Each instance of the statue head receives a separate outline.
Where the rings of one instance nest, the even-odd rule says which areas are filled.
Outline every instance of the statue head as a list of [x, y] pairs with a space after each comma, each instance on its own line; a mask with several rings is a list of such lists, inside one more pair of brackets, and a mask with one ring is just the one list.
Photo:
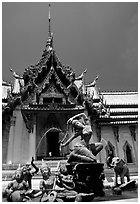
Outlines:
[[23, 175], [24, 175], [28, 173], [28, 169], [27, 169], [26, 165], [22, 167], [22, 171]]
[[15, 178], [17, 182], [21, 182], [23, 179], [23, 174], [22, 169], [17, 169], [15, 172]]
[[68, 175], [68, 173], [66, 165], [61, 165], [60, 168], [60, 170], [59, 170], [61, 174], [66, 175]]
[[82, 134], [83, 127], [82, 123], [78, 121], [80, 120], [77, 119], [76, 121], [76, 119], [72, 121], [72, 128], [73, 128], [75, 132], [81, 132]]
[[45, 180], [49, 178], [51, 174], [50, 168], [47, 166], [43, 166], [40, 168], [41, 174]]
[[118, 157], [114, 157], [112, 160], [112, 165], [115, 166], [116, 166], [120, 163], [121, 159]]
[[31, 170], [31, 166], [30, 162], [27, 162], [26, 165], [27, 170], [30, 171]]

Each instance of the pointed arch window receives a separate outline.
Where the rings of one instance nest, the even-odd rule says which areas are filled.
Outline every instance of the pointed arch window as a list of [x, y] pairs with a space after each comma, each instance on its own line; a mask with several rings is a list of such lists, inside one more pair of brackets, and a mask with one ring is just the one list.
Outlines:
[[124, 147], [123, 148], [126, 162], [129, 163], [133, 163], [134, 161], [133, 162], [133, 158], [132, 154], [133, 156], [132, 151], [132, 147], [126, 140]]

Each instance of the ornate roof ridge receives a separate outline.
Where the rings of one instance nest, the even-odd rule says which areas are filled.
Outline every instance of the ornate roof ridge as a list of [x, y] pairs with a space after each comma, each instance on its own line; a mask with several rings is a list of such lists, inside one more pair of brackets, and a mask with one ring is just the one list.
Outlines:
[[138, 91], [134, 90], [136, 91], [100, 91], [101, 94], [116, 95], [115, 94], [119, 95], [124, 94], [128, 95], [129, 94], [138, 94]]
[[113, 121], [109, 122], [105, 121], [104, 122], [100, 122], [101, 125], [112, 125], [115, 124], [113, 125], [122, 124], [136, 124], [139, 122], [137, 121], [130, 121], [126, 120], [128, 121]]
[[112, 118], [138, 118], [138, 115], [111, 115], [113, 116], [109, 116]]
[[[131, 113], [136, 112], [136, 110], [132, 110], [132, 109], [128, 111], [129, 110], [124, 110], [120, 111], [119, 109], [119, 112], [116, 108], [116, 111], [111, 109], [110, 109], [110, 113], [129, 113], [127, 112]], [[137, 110], [137, 112], [138, 112], [138, 111]]]
[[125, 103], [108, 103], [106, 102], [107, 105], [117, 105], [115, 106], [122, 105], [137, 105], [138, 103], [139, 102], [135, 103], [137, 102], [133, 103], [135, 102]]

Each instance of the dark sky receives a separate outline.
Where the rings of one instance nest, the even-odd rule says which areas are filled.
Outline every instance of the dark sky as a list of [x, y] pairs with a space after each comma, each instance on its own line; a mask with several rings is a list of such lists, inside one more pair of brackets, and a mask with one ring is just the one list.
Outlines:
[[[86, 83], [91, 83], [98, 73], [99, 75], [99, 79], [97, 84], [101, 91], [107, 91], [112, 90], [114, 91], [129, 90], [133, 91], [138, 89], [138, 34], [138, 2], [56, 2], [51, 2], [51, 28], [54, 35], [54, 49], [62, 64], [71, 66], [75, 72], [77, 76], [87, 68], [87, 73], [85, 76]], [[9, 66], [13, 68], [18, 74], [22, 75], [26, 67], [32, 64], [36, 64], [39, 60], [45, 47], [48, 35], [48, 10], [49, 12], [48, 2], [2, 2], [2, 74], [3, 80], [12, 81], [12, 77], [9, 70]]]

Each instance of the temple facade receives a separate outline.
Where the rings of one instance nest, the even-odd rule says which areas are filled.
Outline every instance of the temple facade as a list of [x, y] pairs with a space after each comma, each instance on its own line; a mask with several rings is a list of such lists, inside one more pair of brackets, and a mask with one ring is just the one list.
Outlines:
[[[50, 28], [50, 17], [49, 20], [49, 27], [48, 38], [45, 49], [39, 62], [26, 68], [22, 76], [20, 76], [11, 69], [14, 79], [13, 85], [7, 83], [3, 81], [2, 88], [2, 115], [2, 162], [7, 164], [24, 163], [30, 160], [32, 156], [37, 160], [54, 158], [59, 159], [68, 157], [67, 156], [73, 148], [75, 140], [61, 151], [60, 150], [60, 142], [65, 136], [67, 132], [67, 120], [78, 113], [85, 112], [90, 119], [93, 132], [92, 138], [90, 142], [102, 142], [104, 146], [103, 150], [98, 154], [97, 158], [99, 161], [104, 163], [106, 168], [106, 160], [110, 151], [112, 152], [114, 156], [118, 156], [125, 160], [133, 172], [136, 171], [138, 166], [138, 94], [136, 91], [110, 92], [103, 92], [98, 90], [97, 83], [98, 75], [91, 84], [84, 84], [84, 76], [88, 70], [85, 70], [80, 76], [76, 76], [71, 67], [62, 65], [53, 47], [53, 37]], [[69, 134], [73, 134], [72, 130], [69, 130]]]

